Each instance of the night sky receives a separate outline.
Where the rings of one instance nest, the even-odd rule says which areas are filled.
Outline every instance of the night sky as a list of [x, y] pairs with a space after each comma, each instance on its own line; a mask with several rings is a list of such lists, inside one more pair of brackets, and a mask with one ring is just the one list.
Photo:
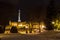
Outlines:
[[[18, 10], [20, 7], [21, 11], [21, 20], [24, 21], [44, 21], [46, 19], [47, 9], [48, 4], [49, 6], [50, 0], [0, 0], [0, 24], [4, 25], [8, 24], [9, 20], [13, 21], [17, 21], [17, 16], [18, 18], [17, 14], [18, 16]], [[60, 9], [60, 0], [55, 0], [55, 7], [58, 9]]]

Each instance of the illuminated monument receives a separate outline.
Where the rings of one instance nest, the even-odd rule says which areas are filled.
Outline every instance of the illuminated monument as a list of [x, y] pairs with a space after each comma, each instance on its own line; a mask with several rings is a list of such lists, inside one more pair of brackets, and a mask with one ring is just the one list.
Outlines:
[[9, 25], [6, 26], [5, 30], [5, 34], [10, 34], [12, 32], [10, 31], [12, 27], [16, 27], [18, 31], [18, 33], [23, 34], [31, 34], [29, 33], [33, 34], [37, 34], [44, 31], [43, 27], [44, 29], [45, 27], [45, 26], [44, 22], [39, 22], [41, 23], [36, 22], [32, 22], [31, 24], [31, 22], [27, 23], [25, 20], [25, 22], [21, 22], [20, 15], [20, 11], [19, 9], [18, 18], [18, 22], [15, 22], [9, 21]]
[[21, 22], [20, 15], [20, 11], [19, 9], [18, 18], [18, 22]]

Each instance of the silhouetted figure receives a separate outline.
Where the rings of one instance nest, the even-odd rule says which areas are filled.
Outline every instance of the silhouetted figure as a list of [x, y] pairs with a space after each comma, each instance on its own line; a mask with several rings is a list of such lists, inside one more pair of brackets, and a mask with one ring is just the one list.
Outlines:
[[17, 27], [15, 27], [13, 26], [10, 31], [12, 33], [18, 33]]

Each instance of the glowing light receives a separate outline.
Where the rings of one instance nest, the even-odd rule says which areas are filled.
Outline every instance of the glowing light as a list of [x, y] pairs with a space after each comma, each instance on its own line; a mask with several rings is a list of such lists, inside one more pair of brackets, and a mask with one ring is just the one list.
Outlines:
[[33, 28], [39, 28], [39, 25], [33, 25]]
[[17, 23], [16, 22], [12, 22], [12, 26], [17, 26]]
[[17, 31], [21, 34], [26, 34], [25, 30], [24, 32], [19, 31]]
[[52, 22], [52, 24], [55, 24], [55, 22]]
[[60, 29], [60, 21], [56, 19], [54, 22], [51, 23], [54, 24], [54, 29], [55, 31]]
[[28, 28], [28, 26], [24, 26], [27, 28]]
[[40, 31], [37, 29], [33, 30], [37, 33]]
[[5, 31], [5, 34], [10, 34], [10, 31]]
[[40, 25], [41, 32], [42, 32], [46, 31], [43, 29], [47, 27], [45, 25], [44, 22], [41, 22]]
[[45, 25], [42, 25], [42, 28], [45, 28]]
[[6, 26], [5, 29], [11, 29], [11, 26]]
[[20, 26], [24, 26], [21, 24], [17, 25]]
[[21, 22], [20, 15], [20, 11], [19, 9], [18, 18], [18, 22]]

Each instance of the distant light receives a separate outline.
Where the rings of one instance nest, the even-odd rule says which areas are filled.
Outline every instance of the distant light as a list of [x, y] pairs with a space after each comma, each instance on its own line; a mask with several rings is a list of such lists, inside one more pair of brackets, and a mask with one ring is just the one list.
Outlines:
[[52, 24], [55, 24], [55, 22], [52, 22]]
[[43, 26], [42, 24], [42, 28], [45, 28], [44, 24]]
[[41, 32], [44, 32], [46, 30], [43, 28], [46, 28], [46, 24], [45, 26], [44, 22], [41, 22], [40, 24], [40, 28]]
[[17, 25], [20, 26], [24, 26], [21, 24]]
[[28, 28], [28, 26], [25, 27]]
[[11, 26], [17, 26], [17, 23], [15, 22], [11, 24], [13, 25]]
[[26, 32], [25, 31], [21, 32], [23, 31], [17, 31], [21, 34], [26, 34]]

